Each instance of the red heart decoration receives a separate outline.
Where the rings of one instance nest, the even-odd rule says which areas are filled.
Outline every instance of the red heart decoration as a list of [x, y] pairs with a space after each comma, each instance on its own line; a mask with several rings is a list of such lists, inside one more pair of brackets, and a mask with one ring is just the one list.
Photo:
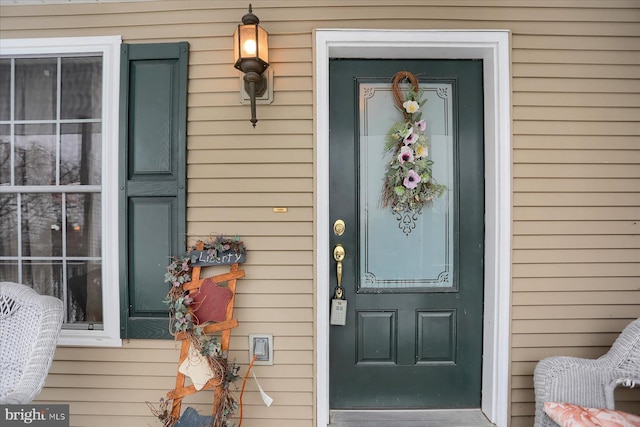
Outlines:
[[204, 280], [198, 292], [189, 294], [193, 299], [192, 307], [194, 307], [193, 312], [200, 324], [210, 321], [220, 322], [226, 320], [226, 309], [233, 296], [232, 291], [226, 288], [220, 287], [211, 279], [209, 278]]

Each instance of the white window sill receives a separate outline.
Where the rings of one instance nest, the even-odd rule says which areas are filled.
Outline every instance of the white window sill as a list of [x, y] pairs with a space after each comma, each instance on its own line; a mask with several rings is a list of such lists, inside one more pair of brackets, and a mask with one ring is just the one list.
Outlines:
[[74, 330], [62, 330], [58, 342], [58, 346], [89, 347], [122, 347], [122, 341], [118, 336], [114, 336], [105, 331], [94, 331], [84, 330], [80, 331]]

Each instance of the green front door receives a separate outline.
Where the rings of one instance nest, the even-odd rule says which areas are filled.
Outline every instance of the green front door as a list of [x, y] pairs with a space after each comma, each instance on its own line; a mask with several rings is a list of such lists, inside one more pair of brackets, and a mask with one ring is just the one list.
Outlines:
[[[331, 250], [340, 243], [345, 249], [342, 280], [347, 306], [346, 326], [330, 326], [330, 408], [335, 409], [465, 408], [480, 407], [483, 307], [484, 208], [482, 61], [473, 60], [336, 60], [330, 63], [330, 224], [341, 219], [345, 222], [344, 234], [330, 232]], [[429, 144], [428, 159], [433, 161], [432, 172], [438, 183], [448, 186], [446, 192], [417, 214], [380, 207], [379, 198], [390, 156], [384, 154], [384, 138], [394, 122], [402, 120], [402, 115], [394, 106], [391, 88], [391, 77], [401, 69], [417, 75], [426, 103], [422, 108]], [[337, 263], [331, 260], [331, 290], [337, 285]]]

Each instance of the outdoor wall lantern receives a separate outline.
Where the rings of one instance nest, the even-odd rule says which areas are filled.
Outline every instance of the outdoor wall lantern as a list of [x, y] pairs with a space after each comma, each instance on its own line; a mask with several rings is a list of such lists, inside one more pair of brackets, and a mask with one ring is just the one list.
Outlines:
[[256, 97], [260, 97], [264, 95], [268, 85], [268, 80], [263, 74], [269, 66], [268, 59], [268, 33], [260, 26], [258, 17], [252, 13], [252, 7], [250, 3], [248, 13], [242, 17], [242, 24], [239, 24], [233, 35], [234, 41], [234, 67], [240, 70], [244, 73], [244, 89], [249, 96], [251, 105], [251, 122], [254, 128], [257, 122], [256, 113]]

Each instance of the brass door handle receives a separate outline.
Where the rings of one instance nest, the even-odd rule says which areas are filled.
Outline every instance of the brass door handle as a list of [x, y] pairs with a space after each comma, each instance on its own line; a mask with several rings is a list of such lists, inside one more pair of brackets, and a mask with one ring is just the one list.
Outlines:
[[343, 267], [342, 262], [345, 257], [345, 252], [344, 247], [340, 244], [338, 244], [334, 247], [333, 254], [334, 259], [337, 263], [336, 267], [337, 279], [337, 285], [335, 293], [335, 297], [338, 299], [343, 299], [343, 289], [341, 285], [343, 271]]

